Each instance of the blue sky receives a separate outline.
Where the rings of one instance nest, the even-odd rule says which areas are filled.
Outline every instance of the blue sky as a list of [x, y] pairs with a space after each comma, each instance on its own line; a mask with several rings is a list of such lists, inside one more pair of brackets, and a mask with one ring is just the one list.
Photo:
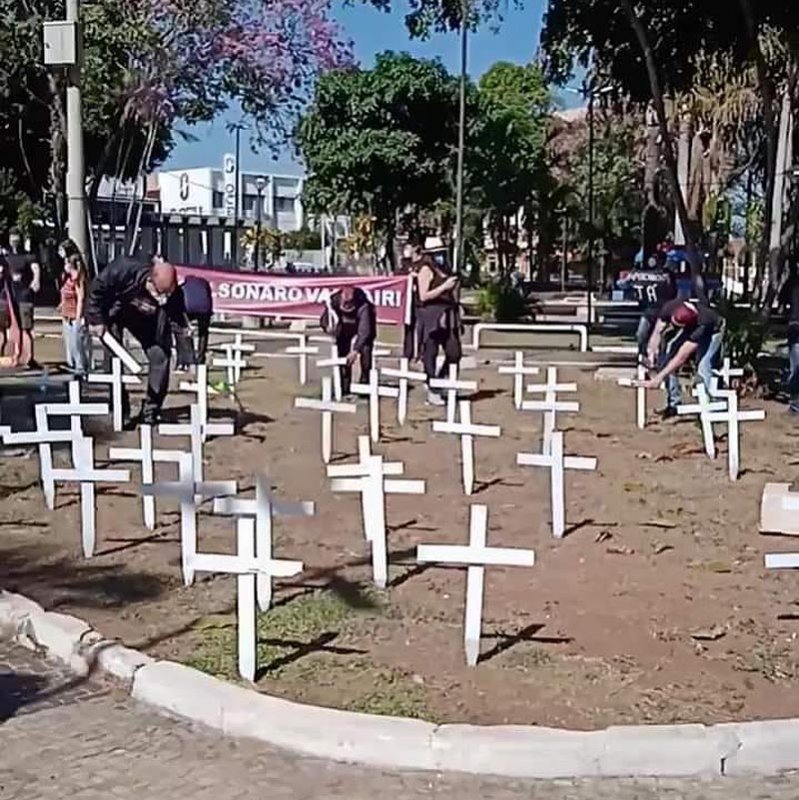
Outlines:
[[[375, 54], [387, 50], [407, 51], [418, 57], [440, 58], [450, 71], [458, 72], [460, 55], [458, 34], [436, 35], [423, 42], [410, 40], [404, 27], [405, 1], [394, 2], [395, 9], [387, 15], [357, 0], [348, 7], [342, 7], [339, 0], [333, 0], [337, 3], [335, 15], [354, 44], [355, 55], [359, 62], [367, 66], [373, 63]], [[537, 48], [545, 0], [523, 0], [520, 8], [508, 7], [503, 14], [504, 19], [495, 33], [486, 26], [470, 38], [469, 71], [476, 78], [498, 60], [527, 63], [534, 58]], [[224, 128], [227, 120], [224, 116], [213, 123], [187, 129], [198, 141], [178, 144], [165, 165], [166, 169], [221, 165], [223, 153], [233, 151], [233, 143]], [[252, 153], [242, 140], [242, 169], [297, 173], [302, 170], [285, 156], [276, 163], [268, 153]]]

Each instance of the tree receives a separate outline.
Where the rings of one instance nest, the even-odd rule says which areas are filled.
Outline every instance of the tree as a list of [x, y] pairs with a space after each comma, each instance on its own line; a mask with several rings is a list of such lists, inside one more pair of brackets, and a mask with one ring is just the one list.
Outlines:
[[[251, 123], [254, 145], [262, 146], [283, 141], [293, 128], [300, 108], [320, 71], [349, 63], [349, 48], [330, 16], [327, 0], [277, 0], [271, 4], [250, 0], [90, 0], [82, 5], [85, 47], [83, 77], [86, 162], [94, 193], [102, 176], [131, 177], [143, 174], [165, 157], [171, 147], [177, 126], [211, 119], [230, 104], [238, 104]], [[0, 165], [12, 172], [18, 189], [36, 201], [47, 195], [63, 198], [65, 120], [63, 95], [65, 87], [63, 72], [42, 65], [42, 22], [65, 16], [61, 0], [0, 0]], [[56, 223], [60, 225], [63, 217], [56, 208]]]
[[456, 140], [454, 122], [457, 118], [457, 85], [439, 61], [418, 60], [406, 54], [385, 53], [378, 55], [374, 70], [347, 69], [330, 72], [319, 80], [312, 105], [298, 128], [297, 144], [310, 174], [304, 190], [304, 202], [312, 213], [339, 213], [364, 214], [373, 218], [384, 239], [389, 263], [394, 264], [394, 242], [401, 214], [416, 219], [449, 193], [448, 164]]

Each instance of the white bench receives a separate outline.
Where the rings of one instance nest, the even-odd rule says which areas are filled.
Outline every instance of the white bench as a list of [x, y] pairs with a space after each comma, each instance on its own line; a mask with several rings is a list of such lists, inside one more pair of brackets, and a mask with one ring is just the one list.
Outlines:
[[507, 332], [536, 333], [570, 333], [577, 334], [580, 339], [580, 352], [588, 352], [588, 332], [586, 323], [549, 324], [537, 323], [492, 323], [482, 322], [474, 325], [472, 332], [472, 338], [471, 349], [479, 350], [481, 333], [488, 330]]

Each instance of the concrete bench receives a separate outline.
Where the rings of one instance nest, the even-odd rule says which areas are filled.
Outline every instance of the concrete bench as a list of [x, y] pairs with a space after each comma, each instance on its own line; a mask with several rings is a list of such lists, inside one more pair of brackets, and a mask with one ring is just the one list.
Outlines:
[[480, 343], [480, 338], [483, 332], [488, 330], [504, 332], [537, 333], [567, 333], [578, 334], [580, 341], [580, 352], [588, 352], [588, 335], [587, 324], [583, 323], [556, 324], [532, 323], [499, 323], [481, 322], [473, 326], [471, 348], [479, 351]]

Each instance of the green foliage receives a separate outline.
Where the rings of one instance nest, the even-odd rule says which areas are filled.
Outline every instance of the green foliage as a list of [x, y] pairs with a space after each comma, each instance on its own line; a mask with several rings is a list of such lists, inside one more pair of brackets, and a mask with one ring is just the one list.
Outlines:
[[283, 236], [283, 245], [286, 250], [300, 251], [315, 250], [321, 249], [321, 237], [319, 231], [311, 231], [307, 227], [297, 231], [286, 232]]
[[737, 306], [729, 301], [724, 300], [719, 303], [719, 311], [726, 320], [726, 327], [724, 341], [725, 354], [731, 358], [732, 362], [742, 367], [751, 374], [757, 374], [757, 365], [758, 357], [762, 350], [768, 333], [767, 323], [759, 312], [748, 307]]
[[521, 292], [513, 288], [505, 281], [493, 281], [480, 289], [477, 298], [477, 307], [478, 313], [481, 317], [490, 318], [498, 322], [514, 322], [525, 316], [527, 312], [526, 302]]

